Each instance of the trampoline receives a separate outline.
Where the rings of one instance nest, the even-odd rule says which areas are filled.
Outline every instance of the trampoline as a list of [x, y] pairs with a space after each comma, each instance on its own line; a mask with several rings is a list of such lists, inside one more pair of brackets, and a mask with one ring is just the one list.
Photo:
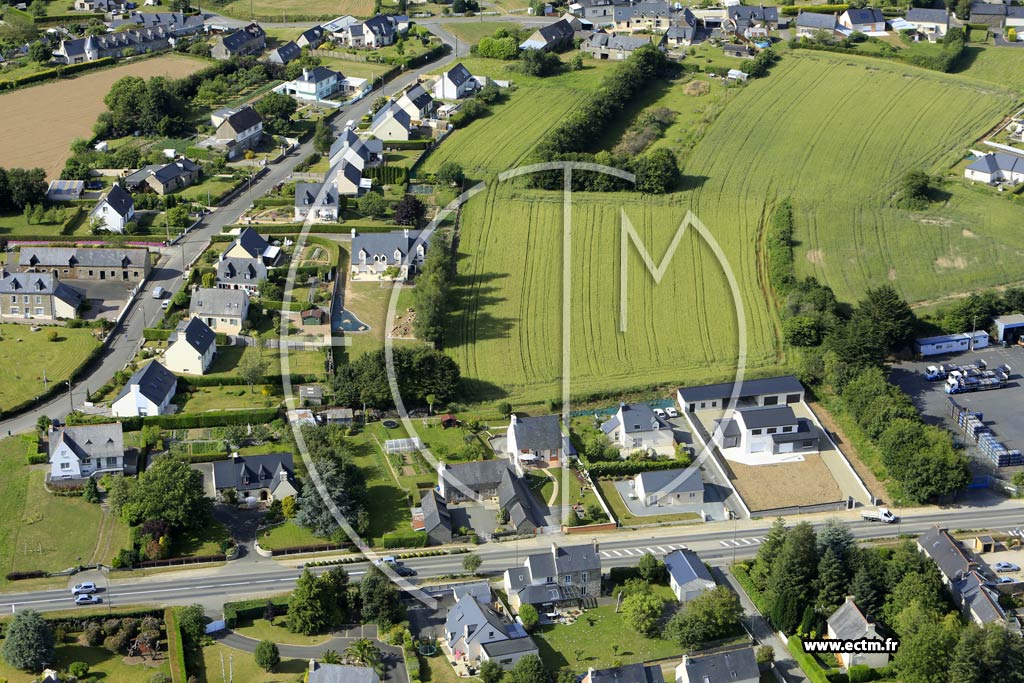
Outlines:
[[382, 421], [382, 426], [388, 429], [392, 429], [396, 428], [400, 425], [397, 421], [388, 419]]

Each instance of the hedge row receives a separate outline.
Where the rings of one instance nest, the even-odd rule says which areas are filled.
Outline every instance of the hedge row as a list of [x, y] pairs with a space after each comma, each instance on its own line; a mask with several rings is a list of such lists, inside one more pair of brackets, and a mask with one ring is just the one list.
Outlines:
[[364, 170], [364, 175], [376, 181], [380, 184], [390, 185], [405, 184], [408, 179], [408, 169], [404, 167], [388, 165], [369, 167]]
[[156, 425], [165, 429], [184, 429], [206, 427], [268, 423], [279, 417], [280, 413], [279, 408], [254, 408], [249, 410], [229, 411], [214, 411], [197, 414], [184, 414], [152, 416], [141, 418], [143, 425]]
[[168, 658], [170, 663], [170, 670], [172, 683], [187, 683], [187, 673], [185, 661], [185, 655], [181, 630], [176, 621], [172, 608], [167, 608], [164, 612], [164, 620], [167, 637]]
[[263, 618], [267, 602], [271, 602], [276, 608], [283, 608], [282, 612], [287, 611], [289, 596], [277, 596], [269, 599], [255, 599], [225, 603], [223, 607], [223, 617], [227, 628], [235, 628], [239, 619], [243, 620]]
[[225, 449], [223, 452], [196, 454], [189, 454], [185, 453], [181, 454], [181, 458], [192, 464], [209, 463], [227, 459], [228, 455]]
[[294, 300], [289, 302], [268, 300], [262, 300], [261, 304], [265, 309], [282, 311], [280, 310], [286, 310], [294, 312], [301, 312], [307, 308], [307, 303], [303, 301], [298, 301]]
[[5, 575], [6, 580], [11, 581], [39, 578], [43, 578], [47, 576], [47, 572], [40, 570], [35, 570], [31, 571], [11, 572]]
[[420, 531], [397, 531], [385, 533], [380, 540], [381, 546], [388, 549], [409, 548], [422, 548], [426, 546], [428, 541], [426, 532]]
[[208, 562], [225, 561], [227, 556], [223, 554], [212, 554], [214, 555], [195, 556], [171, 558], [160, 560], [148, 560], [137, 563], [134, 567], [141, 568], [164, 567]]
[[[377, 224], [366, 224], [347, 222], [342, 224], [313, 224], [310, 228], [309, 234], [350, 234], [352, 229], [365, 233], [389, 232], [409, 227], [396, 224], [381, 225]], [[263, 235], [274, 235], [278, 236], [297, 235], [302, 231], [302, 224], [293, 223], [275, 225], [253, 224], [253, 228]], [[235, 238], [231, 236], [217, 235], [213, 241], [231, 241]]]
[[399, 150], [424, 150], [429, 148], [432, 144], [432, 140], [424, 140], [398, 140], [384, 141], [383, 145], [387, 148]]
[[345, 544], [341, 544], [326, 542], [319, 544], [314, 544], [273, 549], [270, 551], [272, 556], [311, 553], [324, 551], [343, 550], [349, 547]]
[[48, 69], [17, 78], [5, 81], [0, 81], [0, 90], [11, 90], [25, 85], [58, 78], [86, 70], [114, 64], [115, 60], [109, 56], [94, 61]]
[[[167, 341], [174, 330], [157, 328], [144, 328], [143, 332], [143, 336], [146, 341]], [[228, 337], [225, 333], [216, 333], [216, 344], [222, 346], [227, 345]]]
[[828, 5], [801, 5], [783, 6], [779, 8], [782, 16], [797, 16], [802, 12], [825, 14], [831, 14], [836, 13], [841, 14], [847, 10], [849, 6], [844, 4]]
[[642, 472], [675, 469], [680, 467], [680, 463], [676, 460], [632, 461], [598, 461], [587, 464], [586, 468], [592, 477], [612, 477], [633, 475]]
[[[178, 388], [201, 387], [238, 386], [246, 384], [240, 377], [229, 375], [219, 376], [182, 376], [178, 378]], [[315, 374], [290, 373], [289, 378], [293, 384], [315, 383], [320, 377]], [[283, 383], [283, 376], [279, 374], [268, 374], [264, 376], [265, 383], [278, 385]]]

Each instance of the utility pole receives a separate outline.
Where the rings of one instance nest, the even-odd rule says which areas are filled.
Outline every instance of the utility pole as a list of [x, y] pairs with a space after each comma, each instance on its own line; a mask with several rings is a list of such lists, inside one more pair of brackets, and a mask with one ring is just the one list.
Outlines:
[[72, 383], [70, 379], [66, 381], [69, 388], [69, 402], [70, 408], [73, 413], [74, 409], [73, 402]]
[[971, 338], [969, 343], [969, 347], [972, 352], [974, 349], [974, 343], [975, 343], [974, 339], [976, 330], [977, 314], [974, 314], [973, 318]]

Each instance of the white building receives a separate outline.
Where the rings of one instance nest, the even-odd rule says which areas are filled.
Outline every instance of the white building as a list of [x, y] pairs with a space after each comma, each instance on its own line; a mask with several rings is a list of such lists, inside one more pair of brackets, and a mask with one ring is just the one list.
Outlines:
[[442, 73], [435, 82], [433, 86], [433, 97], [437, 99], [455, 100], [467, 97], [480, 87], [477, 80], [462, 63], [458, 63], [450, 69]]
[[109, 192], [100, 199], [89, 215], [91, 221], [96, 221], [99, 227], [110, 232], [123, 233], [127, 224], [135, 219], [134, 201], [131, 195], [119, 185], [114, 184]]
[[677, 549], [667, 554], [664, 559], [671, 589], [679, 602], [684, 603], [689, 601], [716, 587], [716, 583], [706, 566], [696, 553], [687, 549]]
[[760, 464], [783, 462], [788, 459], [799, 460], [798, 454], [818, 452], [819, 439], [817, 429], [809, 420], [797, 417], [790, 406], [744, 407], [733, 411], [731, 416], [720, 421], [721, 434], [714, 434], [720, 441], [722, 450], [737, 449], [738, 453], [723, 453], [728, 458], [739, 459], [743, 456], [755, 456], [747, 464], [759, 464], [759, 458], [765, 459]]
[[112, 403], [112, 415], [116, 417], [133, 417], [165, 414], [176, 392], [177, 377], [157, 361], [151, 361], [134, 373], [122, 391]]
[[[829, 639], [846, 641], [861, 640], [881, 640], [877, 631], [876, 625], [865, 615], [855, 603], [852, 596], [847, 596], [844, 603], [827, 619], [827, 634]], [[836, 657], [842, 667], [848, 668], [852, 666], [863, 665], [873, 668], [888, 666], [889, 654], [885, 652], [859, 652], [857, 653], [837, 653]]]
[[996, 152], [983, 155], [966, 167], [964, 174], [967, 179], [990, 184], [998, 182], [1003, 182], [1016, 185], [1024, 181], [1024, 158], [1015, 154], [1000, 152]]
[[758, 683], [760, 674], [753, 648], [747, 647], [737, 650], [701, 655], [684, 655], [682, 661], [676, 668], [675, 683]]
[[677, 393], [677, 401], [682, 412], [694, 412], [706, 410], [719, 410], [728, 406], [731, 398], [735, 392], [738, 406], [770, 406], [801, 403], [804, 397], [804, 389], [797, 378], [791, 374], [785, 376], [763, 379], [744, 380], [734, 393], [734, 383], [730, 382], [696, 387], [680, 388]]
[[413, 128], [409, 115], [392, 100], [380, 109], [373, 117], [368, 131], [374, 136], [385, 141], [393, 140], [406, 141], [410, 139]]
[[309, 220], [314, 223], [331, 222], [337, 222], [339, 214], [338, 192], [333, 183], [312, 183], [298, 182], [295, 189], [294, 214], [294, 221], [299, 222]]
[[412, 120], [417, 121], [422, 121], [431, 118], [435, 105], [433, 98], [420, 84], [416, 84], [405, 91], [397, 100], [396, 104], [405, 111]]
[[190, 316], [199, 318], [214, 331], [229, 334], [239, 334], [247, 317], [249, 306], [249, 296], [245, 290], [239, 289], [199, 288], [192, 293], [190, 305]]
[[202, 375], [208, 370], [216, 354], [216, 335], [210, 327], [197, 317], [179, 322], [175, 330], [168, 338], [169, 345], [164, 354], [163, 360], [166, 367], [173, 372], [184, 374]]
[[635, 475], [632, 484], [635, 495], [646, 507], [665, 507], [703, 504], [704, 488], [700, 466], [693, 467], [641, 472]]
[[915, 352], [922, 356], [930, 356], [962, 352], [985, 348], [990, 345], [989, 333], [979, 330], [972, 333], [962, 333], [921, 338], [915, 339], [914, 344]]
[[659, 455], [674, 456], [676, 443], [672, 427], [661, 420], [647, 404], [628, 404], [622, 403], [615, 415], [601, 425], [602, 432], [619, 448], [627, 453], [638, 450]]
[[102, 472], [111, 472], [122, 473], [124, 465], [124, 448], [122, 427], [119, 421], [105, 424], [70, 426], [53, 429], [49, 432], [48, 442], [51, 471], [51, 479], [83, 479]]

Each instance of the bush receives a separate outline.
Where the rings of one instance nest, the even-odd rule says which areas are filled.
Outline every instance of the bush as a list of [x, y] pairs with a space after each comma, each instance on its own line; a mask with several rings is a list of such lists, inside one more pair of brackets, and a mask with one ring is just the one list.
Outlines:
[[273, 641], [267, 640], [263, 640], [258, 643], [254, 655], [256, 664], [261, 668], [268, 672], [272, 672], [281, 661], [279, 651], [277, 646]]
[[382, 547], [390, 549], [401, 548], [421, 548], [426, 546], [428, 541], [426, 533], [421, 531], [412, 531], [410, 532], [389, 532], [384, 534], [381, 538], [381, 543]]
[[864, 683], [875, 680], [876, 674], [875, 670], [866, 665], [855, 665], [850, 667], [849, 668], [847, 674], [850, 683]]

